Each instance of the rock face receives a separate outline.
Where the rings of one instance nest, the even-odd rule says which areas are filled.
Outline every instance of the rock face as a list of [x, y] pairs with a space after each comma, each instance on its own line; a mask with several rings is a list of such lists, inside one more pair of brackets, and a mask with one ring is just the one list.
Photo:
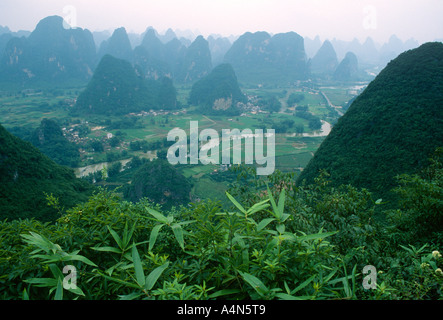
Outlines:
[[232, 46], [226, 54], [224, 61], [232, 65], [237, 75], [240, 82], [255, 84], [269, 84], [293, 82], [302, 79], [306, 79], [308, 75], [308, 70], [303, 38], [294, 32], [273, 35], [272, 38], [267, 32], [261, 32], [251, 33], [249, 32], [242, 35]]
[[405, 52], [391, 62], [387, 66], [369, 85], [361, 95], [357, 97], [343, 117], [338, 122], [324, 141], [313, 158], [298, 179], [298, 184], [306, 179], [307, 184], [312, 182], [323, 168], [331, 175], [329, 180], [335, 185], [348, 184], [368, 189], [380, 197], [389, 197], [390, 190], [397, 185], [394, 177], [399, 174], [416, 172], [428, 164], [427, 160], [437, 147], [442, 146], [443, 136], [443, 43], [426, 43], [416, 49]]
[[216, 66], [222, 63], [225, 55], [232, 45], [232, 44], [228, 38], [224, 37], [219, 37], [209, 36], [207, 40], [208, 40], [209, 47], [211, 52], [212, 60], [212, 66]]
[[240, 102], [246, 102], [246, 98], [241, 91], [239, 87], [236, 75], [231, 65], [227, 64], [221, 64], [215, 68], [209, 75], [195, 83], [192, 88], [189, 102], [194, 105], [198, 105], [203, 113], [208, 114], [219, 114], [230, 115], [240, 113], [236, 105]]
[[212, 60], [208, 42], [202, 36], [198, 36], [186, 51], [182, 62], [180, 68], [175, 77], [176, 81], [182, 83], [192, 83], [208, 75], [212, 69]]
[[348, 52], [345, 57], [338, 66], [334, 73], [333, 79], [340, 81], [349, 81], [358, 80], [358, 77], [359, 69], [357, 56], [353, 53], [352, 52]]
[[313, 58], [310, 62], [311, 69], [311, 73], [314, 75], [327, 76], [331, 76], [335, 71], [338, 65], [338, 61], [336, 53], [330, 41], [326, 40]]
[[[175, 82], [185, 84], [193, 83], [205, 76], [212, 70], [212, 60], [208, 42], [201, 36], [197, 37], [194, 42], [187, 47], [179, 40], [175, 37], [165, 43], [160, 40], [153, 29], [148, 29], [140, 46], [136, 47], [134, 51], [134, 62], [143, 72], [146, 78], [151, 79], [158, 79], [162, 77], [169, 77]], [[171, 32], [165, 39], [172, 37]]]
[[84, 181], [76, 178], [72, 169], [58, 165], [29, 143], [18, 138], [9, 133], [4, 127], [0, 125], [0, 220], [9, 219], [10, 220], [32, 218], [44, 221], [53, 221], [60, 216], [57, 210], [48, 206], [45, 194], [52, 194], [59, 199], [60, 205], [67, 209], [81, 202], [86, 201], [92, 190], [90, 185]]
[[77, 81], [86, 82], [91, 78], [94, 67], [96, 51], [95, 45], [92, 34], [88, 30], [78, 29], [65, 29], [64, 23], [62, 18], [57, 16], [51, 16], [40, 21], [33, 32], [26, 38], [21, 38], [13, 37], [6, 45], [0, 64], [0, 74], [1, 80], [11, 82], [23, 85], [31, 83], [58, 84], [68, 83]]
[[125, 28], [122, 27], [115, 30], [112, 35], [109, 39], [102, 42], [98, 54], [98, 58], [101, 59], [104, 55], [108, 54], [120, 59], [126, 60], [132, 62], [133, 58], [133, 52], [129, 38]]

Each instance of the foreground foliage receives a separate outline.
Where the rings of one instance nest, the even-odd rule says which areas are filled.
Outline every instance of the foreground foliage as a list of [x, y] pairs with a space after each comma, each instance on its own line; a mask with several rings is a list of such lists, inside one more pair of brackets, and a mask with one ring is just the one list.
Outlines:
[[[241, 169], [237, 180], [226, 195], [233, 205], [225, 211], [219, 203], [210, 200], [166, 211], [145, 199], [135, 203], [123, 201], [107, 190], [99, 190], [87, 202], [67, 211], [53, 224], [30, 220], [3, 221], [0, 226], [0, 299], [157, 299], [161, 300], [184, 299], [190, 300], [209, 299], [441, 299], [443, 282], [441, 248], [441, 224], [442, 174], [441, 153], [437, 154], [430, 166], [420, 175], [399, 177], [400, 184], [397, 190], [403, 200], [397, 210], [384, 210], [383, 200], [373, 200], [369, 192], [349, 186], [334, 188], [329, 185], [327, 173], [323, 173], [308, 187], [296, 187], [293, 175], [278, 172], [263, 181], [246, 169]], [[53, 206], [56, 201], [49, 196], [48, 200]], [[427, 238], [416, 238], [427, 233]]]

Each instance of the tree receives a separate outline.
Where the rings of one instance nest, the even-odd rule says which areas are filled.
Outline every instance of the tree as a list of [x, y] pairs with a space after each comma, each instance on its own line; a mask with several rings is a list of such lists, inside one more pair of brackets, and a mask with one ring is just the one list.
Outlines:
[[291, 107], [302, 102], [305, 98], [304, 94], [302, 94], [292, 93], [289, 97], [287, 101], [288, 106]]
[[146, 163], [137, 170], [133, 177], [131, 184], [125, 188], [124, 193], [126, 199], [133, 202], [137, 202], [143, 198], [147, 198], [152, 201], [160, 204], [167, 208], [168, 208], [182, 204], [186, 204], [190, 201], [191, 183], [174, 167], [166, 160], [161, 159], [157, 159]]

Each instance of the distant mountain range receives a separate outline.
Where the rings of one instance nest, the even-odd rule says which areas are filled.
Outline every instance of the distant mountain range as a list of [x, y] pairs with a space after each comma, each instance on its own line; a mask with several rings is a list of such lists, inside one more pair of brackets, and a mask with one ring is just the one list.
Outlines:
[[[369, 37], [362, 43], [358, 39], [354, 39], [351, 41], [345, 41], [333, 38], [335, 39], [324, 40], [330, 42], [336, 53], [339, 61], [345, 58], [346, 54], [349, 52], [353, 52], [358, 59], [362, 67], [379, 67], [381, 70], [391, 60], [395, 58], [400, 54], [405, 51], [416, 48], [420, 45], [415, 39], [409, 39], [404, 42], [395, 35], [392, 35], [387, 43], [379, 44]], [[306, 51], [308, 58], [313, 58], [324, 43], [321, 41], [319, 35], [313, 39], [306, 37], [304, 38]]]
[[[51, 16], [41, 20], [32, 32], [22, 31], [13, 33], [6, 27], [0, 27], [0, 87], [22, 87], [52, 85], [60, 86], [78, 84], [83, 85], [91, 79], [94, 71], [103, 57], [109, 55], [128, 61], [148, 79], [171, 78], [174, 83], [191, 85], [209, 74], [213, 68], [222, 63], [231, 64], [241, 84], [285, 84], [308, 79], [312, 76], [332, 78], [341, 62], [348, 63], [350, 58], [349, 53], [357, 57], [357, 69], [362, 70], [372, 68], [381, 70], [388, 62], [406, 50], [418, 47], [418, 43], [413, 39], [403, 42], [394, 35], [384, 44], [377, 44], [369, 37], [363, 44], [355, 39], [348, 42], [334, 39], [321, 42], [319, 36], [313, 39], [305, 38], [294, 32], [276, 34], [272, 35], [266, 32], [248, 32], [238, 37], [226, 37], [211, 35], [207, 39], [191, 32], [168, 29], [164, 34], [160, 34], [151, 26], [142, 34], [127, 33], [123, 26], [111, 32], [91, 32], [86, 29], [77, 28], [73, 29], [65, 28], [61, 16]], [[337, 79], [344, 81], [356, 79], [355, 72], [350, 76], [342, 70]], [[356, 66], [354, 58], [352, 69]]]
[[51, 16], [40, 21], [33, 32], [27, 37], [13, 37], [7, 42], [0, 60], [0, 82], [12, 82], [21, 86], [36, 84], [57, 84], [59, 85], [78, 82], [85, 82], [92, 76], [96, 57], [95, 46], [92, 33], [87, 30], [79, 29], [65, 29], [63, 25], [63, 18], [56, 16]]
[[298, 80], [304, 80], [308, 78], [309, 72], [304, 46], [303, 38], [294, 32], [279, 34], [272, 36], [266, 32], [261, 32], [251, 33], [249, 31], [236, 40], [225, 56], [224, 61], [232, 65], [238, 77], [240, 82], [256, 84], [259, 83], [281, 83], [294, 82]]

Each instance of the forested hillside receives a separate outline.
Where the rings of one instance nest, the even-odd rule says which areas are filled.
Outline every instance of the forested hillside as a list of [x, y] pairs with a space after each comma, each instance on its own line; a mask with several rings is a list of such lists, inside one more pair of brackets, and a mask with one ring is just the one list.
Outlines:
[[217, 114], [232, 115], [239, 114], [239, 109], [236, 103], [248, 101], [239, 86], [235, 72], [230, 64], [221, 64], [215, 68], [210, 74], [194, 84], [191, 91], [189, 101], [192, 104], [199, 106], [201, 111], [205, 114]]
[[330, 174], [330, 179], [334, 185], [349, 184], [361, 188], [368, 188], [379, 197], [392, 198], [391, 190], [396, 184], [395, 176], [404, 173], [415, 173], [425, 166], [430, 155], [443, 144], [443, 43], [427, 43], [416, 49], [405, 52], [390, 63], [352, 104], [346, 113], [338, 122], [322, 144], [309, 164], [299, 177], [298, 182], [312, 183], [322, 168]]
[[[86, 182], [76, 178], [72, 169], [58, 165], [29, 143], [18, 138], [9, 133], [4, 127], [0, 125], [0, 206], [1, 210], [0, 215], [1, 219], [36, 219], [44, 221], [53, 221], [59, 217], [63, 209], [67, 209], [81, 202], [86, 201], [91, 194], [93, 187]], [[47, 205], [50, 200], [46, 197], [52, 195], [54, 199], [58, 199], [58, 203], [54, 206]]]

